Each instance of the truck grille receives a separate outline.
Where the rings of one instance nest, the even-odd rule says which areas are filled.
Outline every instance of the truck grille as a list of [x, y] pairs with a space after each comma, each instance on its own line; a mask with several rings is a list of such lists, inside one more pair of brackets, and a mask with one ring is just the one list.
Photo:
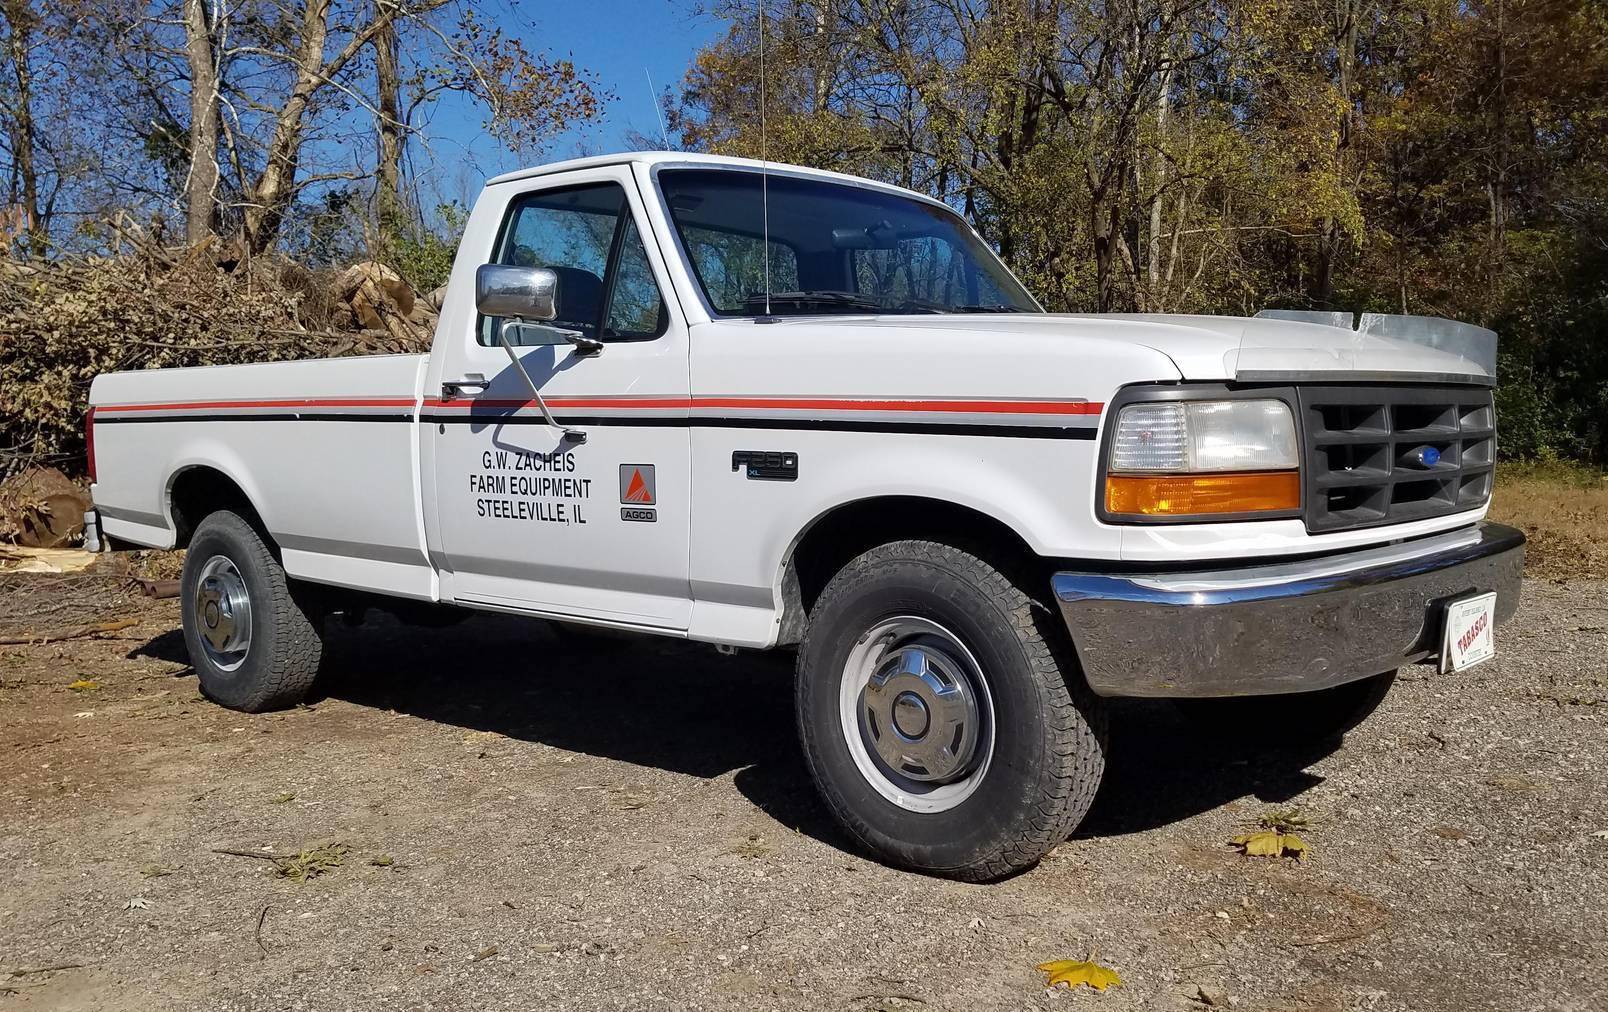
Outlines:
[[1304, 386], [1296, 390], [1302, 413], [1306, 460], [1304, 521], [1308, 532], [1319, 533], [1397, 523], [1445, 515], [1479, 507], [1489, 498], [1495, 457], [1494, 409], [1491, 390], [1464, 386]]

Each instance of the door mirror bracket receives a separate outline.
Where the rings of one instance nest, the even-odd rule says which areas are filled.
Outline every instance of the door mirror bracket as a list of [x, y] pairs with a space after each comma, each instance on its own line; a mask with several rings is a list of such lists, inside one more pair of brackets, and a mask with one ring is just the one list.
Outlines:
[[511, 341], [517, 346], [528, 347], [553, 346], [568, 343], [574, 347], [578, 357], [593, 357], [601, 353], [604, 346], [603, 342], [587, 337], [579, 331], [517, 318], [506, 318], [501, 326], [516, 331], [517, 340]]

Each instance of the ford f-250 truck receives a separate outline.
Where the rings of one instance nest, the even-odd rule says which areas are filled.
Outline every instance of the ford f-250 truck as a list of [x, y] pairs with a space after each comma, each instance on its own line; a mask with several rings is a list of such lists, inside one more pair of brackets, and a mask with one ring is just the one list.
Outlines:
[[987, 880], [1030, 864], [1075, 830], [1102, 780], [1106, 698], [1137, 695], [1240, 708], [1272, 731], [1334, 737], [1375, 707], [1401, 665], [1432, 659], [1451, 670], [1485, 659], [1518, 603], [1524, 536], [1484, 520], [1493, 482], [1495, 335], [1445, 320], [1285, 312], [1250, 318], [1048, 315], [953, 210], [916, 192], [827, 172], [716, 157], [638, 153], [565, 162], [492, 179], [469, 217], [430, 354], [100, 375], [90, 391], [94, 516], [109, 544], [188, 548], [182, 581], [183, 633], [204, 693], [225, 706], [252, 711], [295, 704], [314, 682], [328, 614], [383, 602], [416, 619], [476, 608], [749, 648], [797, 649], [796, 706], [803, 751], [825, 801], [853, 837], [889, 862], [946, 876]]

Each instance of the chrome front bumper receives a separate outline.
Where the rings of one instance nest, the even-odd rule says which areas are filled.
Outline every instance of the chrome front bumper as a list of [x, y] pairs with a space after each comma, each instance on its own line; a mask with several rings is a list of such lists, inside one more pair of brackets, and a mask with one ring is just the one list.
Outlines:
[[1059, 572], [1051, 583], [1091, 689], [1102, 696], [1205, 697], [1297, 692], [1327, 688], [1439, 655], [1446, 602], [1476, 593], [1497, 592], [1497, 624], [1509, 620], [1518, 606], [1526, 536], [1516, 529], [1493, 523], [1412, 541], [1297, 561], [1198, 572], [1158, 573]]

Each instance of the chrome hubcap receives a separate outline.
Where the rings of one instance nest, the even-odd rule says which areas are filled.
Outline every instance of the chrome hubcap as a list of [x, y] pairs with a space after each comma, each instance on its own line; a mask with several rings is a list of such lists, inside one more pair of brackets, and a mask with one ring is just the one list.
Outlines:
[[972, 793], [986, 771], [993, 747], [992, 706], [986, 684], [972, 655], [956, 636], [934, 622], [912, 616], [902, 616], [879, 623], [857, 642], [845, 666], [839, 708], [846, 744], [863, 776], [888, 800], [914, 811], [937, 812], [956, 806]]
[[865, 723], [876, 752], [889, 767], [916, 781], [945, 782], [963, 770], [975, 753], [978, 719], [976, 700], [965, 676], [939, 646], [913, 641], [885, 655], [860, 694]]
[[221, 555], [210, 558], [203, 566], [199, 575], [193, 608], [193, 617], [204, 649], [213, 664], [223, 670], [233, 670], [243, 663], [250, 646], [252, 631], [252, 613], [250, 599], [243, 577], [232, 561]]

